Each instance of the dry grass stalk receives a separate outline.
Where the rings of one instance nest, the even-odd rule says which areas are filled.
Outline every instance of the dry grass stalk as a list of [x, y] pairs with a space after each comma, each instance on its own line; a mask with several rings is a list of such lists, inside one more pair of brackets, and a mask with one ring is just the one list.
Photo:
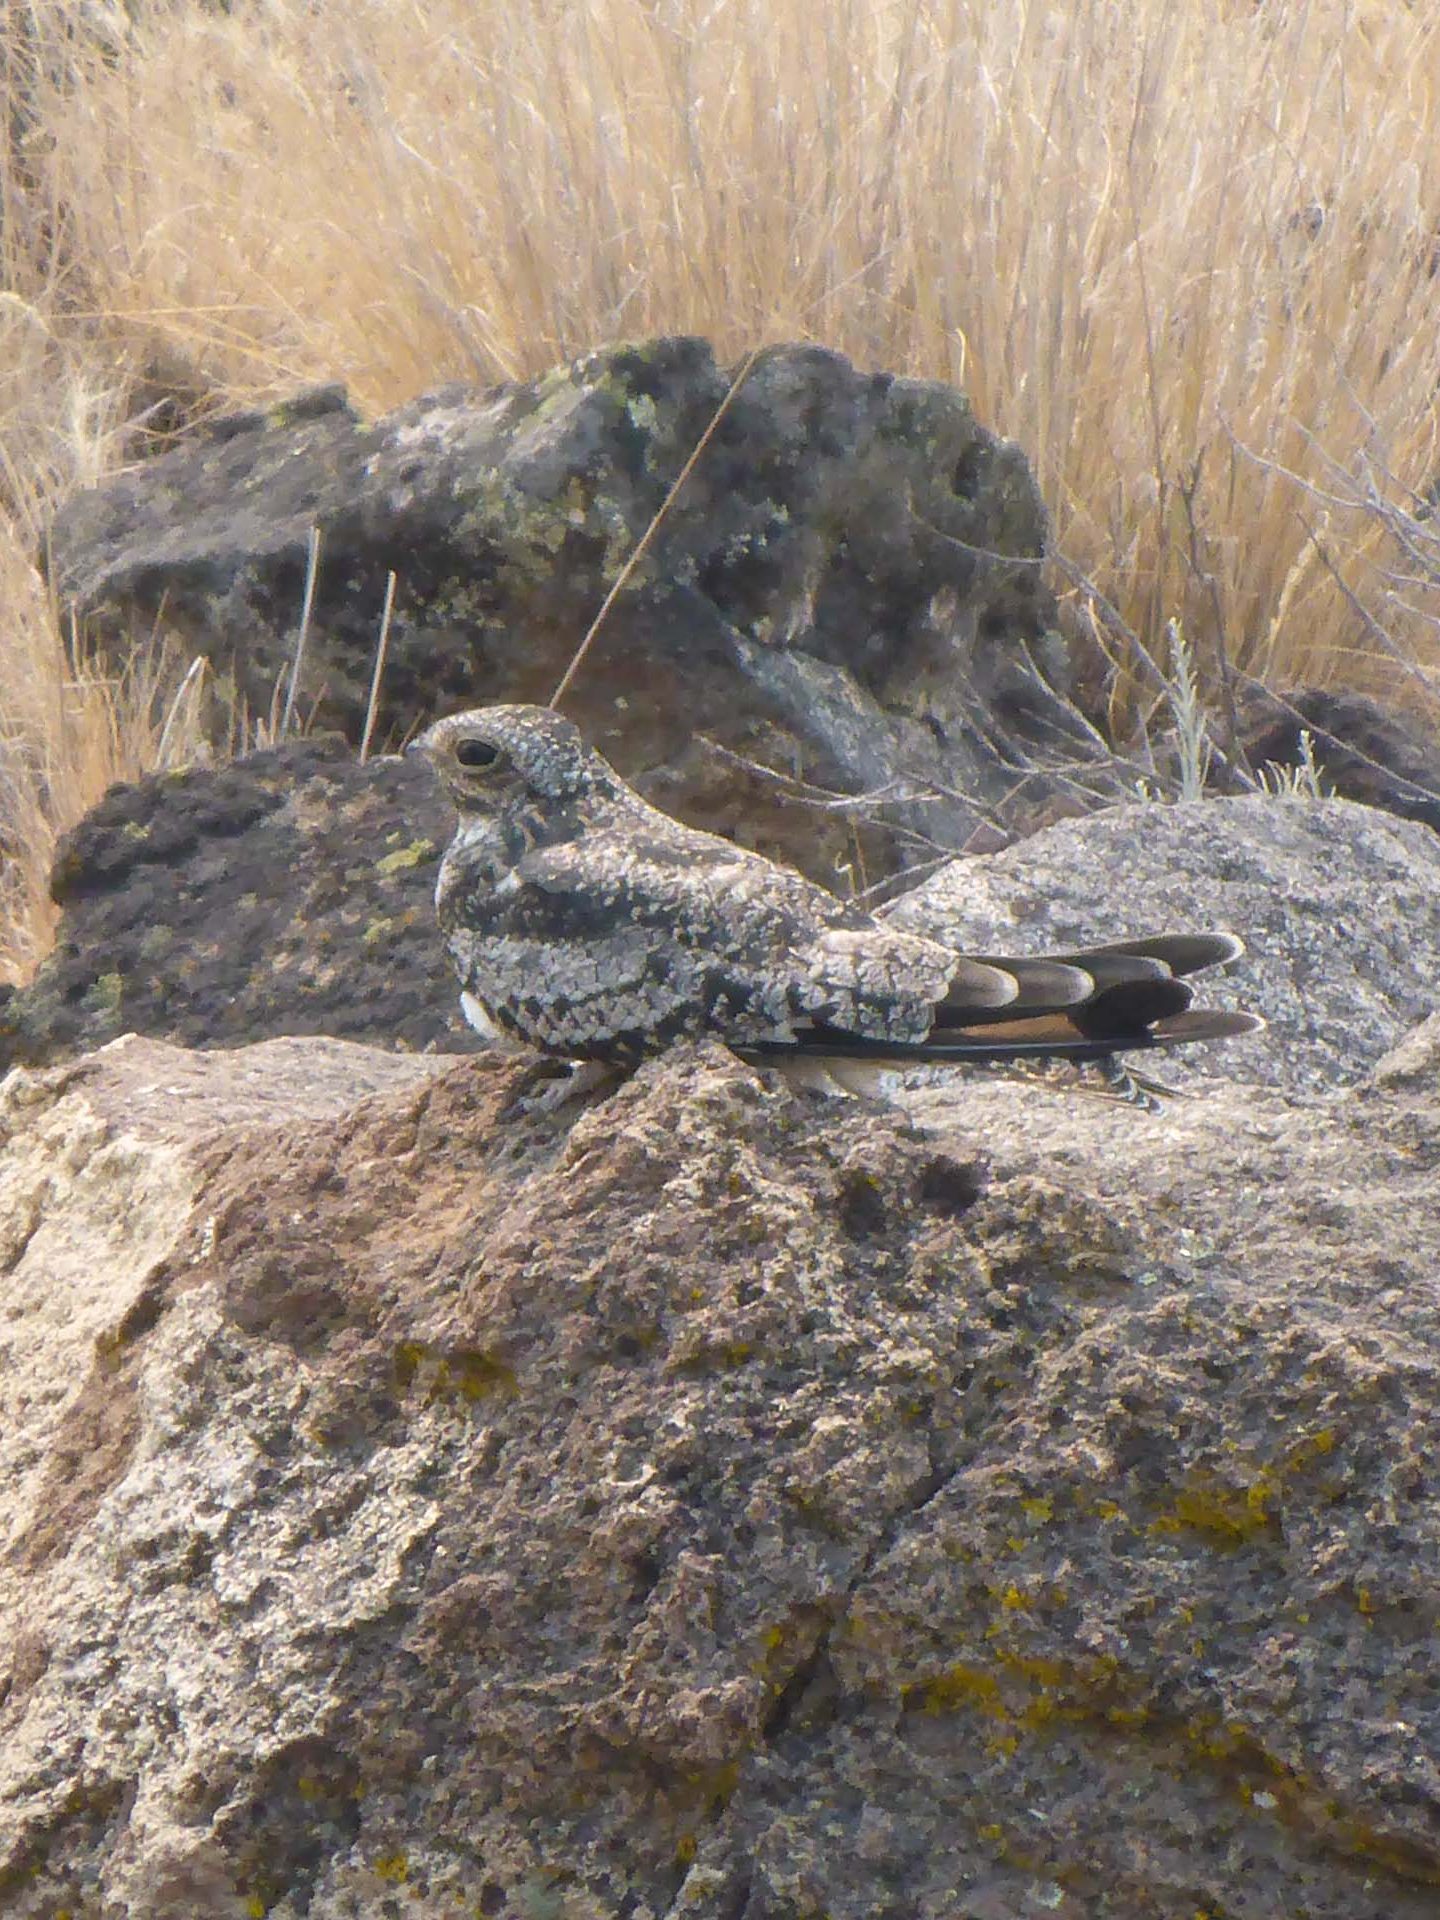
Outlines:
[[302, 606], [284, 707], [279, 732], [282, 740], [289, 736], [293, 723], [300, 681], [313, 613], [322, 541], [320, 529], [312, 525], [307, 538], [307, 557]]

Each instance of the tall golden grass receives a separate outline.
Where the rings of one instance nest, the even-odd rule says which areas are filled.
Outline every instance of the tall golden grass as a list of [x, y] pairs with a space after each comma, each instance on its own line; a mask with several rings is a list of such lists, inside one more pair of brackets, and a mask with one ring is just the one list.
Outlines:
[[[1100, 597], [1069, 589], [1070, 611], [1163, 654], [1167, 622], [1178, 618], [1201, 665], [1220, 656], [1272, 682], [1383, 678], [1386, 642], [1422, 666], [1438, 656], [1435, 597], [1385, 578], [1392, 548], [1372, 497], [1413, 509], [1440, 470], [1436, 397], [1440, 382], [1440, 9], [1393, 0], [540, 0], [240, 0], [223, 12], [198, 0], [147, 0], [134, 21], [95, 0], [38, 0], [6, 13], [10, 86], [25, 108], [6, 166], [0, 472], [23, 550], [56, 497], [117, 458], [141, 379], [176, 379], [225, 406], [338, 376], [373, 410], [445, 380], [519, 378], [610, 338], [680, 330], [707, 333], [732, 357], [765, 340], [814, 338], [873, 366], [951, 380], [1034, 461], [1064, 556]], [[12, 619], [2, 668], [75, 686], [45, 608]], [[90, 797], [100, 772], [50, 782], [44, 808], [58, 821]]]

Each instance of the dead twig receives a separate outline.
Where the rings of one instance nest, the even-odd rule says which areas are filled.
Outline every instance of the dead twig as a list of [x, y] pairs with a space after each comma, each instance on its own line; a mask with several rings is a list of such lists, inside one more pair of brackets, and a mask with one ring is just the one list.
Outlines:
[[318, 526], [311, 526], [307, 546], [307, 562], [301, 618], [285, 704], [278, 732], [281, 740], [288, 737], [292, 723], [313, 609], [319, 561], [321, 538]]
[[386, 590], [368, 701], [366, 718], [359, 753], [359, 761], [362, 765], [367, 762], [377, 714], [379, 693], [388, 646], [388, 642], [396, 590], [397, 576], [394, 570], [389, 570], [387, 578]]

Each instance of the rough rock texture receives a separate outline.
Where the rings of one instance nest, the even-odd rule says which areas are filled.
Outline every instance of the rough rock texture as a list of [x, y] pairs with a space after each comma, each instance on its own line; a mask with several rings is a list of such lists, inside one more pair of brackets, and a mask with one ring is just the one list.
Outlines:
[[464, 1916], [565, 1920], [1010, 1920], [1026, 1915], [1422, 1920], [1440, 1886], [1440, 1498], [1435, 1457], [1440, 1038], [1432, 1021], [1370, 1083], [1322, 1101], [1211, 1089], [1158, 1119], [997, 1083], [917, 1131], [897, 1113], [798, 1098], [712, 1048], [679, 1051], [570, 1120], [514, 1112], [527, 1078], [514, 1064], [404, 1059], [319, 1040], [196, 1056], [149, 1041], [123, 1041], [75, 1068], [11, 1075], [3, 1089], [0, 1485], [0, 1908], [14, 1918]]
[[1438, 1004], [1440, 975], [1440, 839], [1426, 827], [1352, 802], [1247, 796], [1176, 805], [1137, 804], [1058, 824], [996, 855], [952, 863], [887, 910], [897, 924], [971, 949], [1031, 952], [1184, 926], [1230, 928], [1247, 942], [1248, 953], [1224, 981], [1205, 976], [1205, 998], [1258, 1011], [1271, 1024], [1258, 1039], [1166, 1055], [1158, 1076], [1182, 1085], [1238, 1078], [1297, 1091], [1356, 1081]]
[[[654, 797], [702, 825], [740, 828], [823, 874], [853, 850], [848, 822], [831, 814], [776, 814], [774, 783], [751, 780], [696, 746], [696, 733], [847, 793], [936, 780], [949, 791], [894, 815], [960, 848], [986, 802], [999, 803], [1015, 784], [986, 737], [987, 727], [1047, 740], [1068, 715], [1029, 670], [1029, 646], [1063, 679], [1051, 597], [1040, 576], [1046, 517], [1023, 455], [979, 427], [964, 396], [946, 385], [860, 373], [837, 354], [792, 345], [765, 353], [725, 414], [589, 658], [567, 708], [626, 774], [648, 776]], [[736, 369], [720, 369], [703, 340], [665, 339], [593, 354], [538, 381], [484, 392], [447, 388], [366, 426], [330, 388], [271, 414], [243, 416], [66, 504], [48, 543], [58, 593], [115, 655], [161, 630], [214, 664], [219, 688], [265, 714], [294, 656], [310, 528], [321, 528], [323, 547], [300, 708], [357, 740], [365, 710], [387, 569], [401, 580], [380, 719], [389, 735], [461, 705], [505, 698], [547, 700], [602, 600], [722, 404]], [[871, 835], [872, 864], [891, 846], [889, 834]]]
[[296, 743], [219, 767], [195, 769], [115, 787], [65, 840], [52, 873], [52, 892], [64, 909], [56, 946], [31, 984], [0, 999], [0, 1065], [61, 1059], [130, 1031], [163, 1035], [193, 1045], [230, 1045], [283, 1034], [323, 1033], [415, 1049], [440, 1045], [462, 1052], [470, 1044], [434, 921], [434, 879], [455, 818], [427, 769], [392, 756], [360, 766], [344, 743], [332, 737]]

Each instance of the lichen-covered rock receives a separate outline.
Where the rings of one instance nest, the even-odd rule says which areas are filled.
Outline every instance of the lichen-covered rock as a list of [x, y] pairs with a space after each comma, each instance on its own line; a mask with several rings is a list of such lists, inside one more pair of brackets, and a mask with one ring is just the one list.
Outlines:
[[952, 863], [887, 910], [899, 925], [974, 950], [1032, 952], [1187, 926], [1228, 928], [1244, 938], [1249, 952], [1224, 980], [1204, 976], [1205, 999], [1248, 1007], [1269, 1021], [1265, 1034], [1221, 1047], [1184, 1049], [1156, 1066], [1160, 1079], [1191, 1087], [1204, 1081], [1252, 1080], [1296, 1091], [1357, 1082], [1410, 1030], [1440, 1005], [1440, 839], [1424, 825], [1348, 801], [1245, 796], [1174, 805], [1132, 804], [1053, 826], [1000, 853]]
[[[741, 829], [823, 875], [855, 850], [844, 818], [777, 808], [774, 787], [701, 750], [698, 735], [843, 791], [946, 789], [891, 815], [956, 847], [1014, 784], [985, 733], [1064, 729], [1067, 713], [1030, 671], [1027, 649], [1038, 648], [1063, 682], [1063, 654], [1053, 657], [1053, 600], [1039, 578], [1046, 516], [1022, 453], [979, 427], [964, 395], [942, 384], [859, 373], [841, 356], [804, 345], [764, 353], [735, 395], [587, 660], [567, 708], [626, 774], [648, 777], [656, 798], [699, 824]], [[592, 354], [539, 380], [484, 392], [448, 388], [365, 426], [332, 389], [269, 415], [247, 415], [68, 502], [47, 545], [57, 591], [99, 641], [124, 657], [158, 629], [214, 666], [216, 688], [267, 712], [294, 656], [311, 528], [323, 540], [299, 709], [359, 739], [389, 568], [400, 578], [381, 706], [382, 737], [468, 703], [548, 699], [592, 618], [720, 409], [737, 369], [721, 369], [703, 340], [663, 339]], [[894, 852], [884, 833], [870, 838], [874, 858]]]
[[212, 768], [197, 768], [115, 787], [61, 844], [51, 889], [63, 910], [55, 947], [31, 983], [0, 1000], [0, 1065], [47, 1062], [99, 1046], [126, 1031], [163, 1035], [191, 1045], [234, 1045], [283, 1034], [321, 1033], [410, 1049], [469, 1046], [451, 975], [434, 927], [433, 892], [441, 854], [453, 830], [454, 814], [424, 769], [392, 756], [361, 766], [344, 743], [332, 737], [299, 742]]
[[681, 1048], [578, 1116], [527, 1114], [522, 1066], [403, 1057], [305, 1039], [204, 1056], [132, 1039], [67, 1070], [11, 1074], [0, 1097], [5, 1367], [0, 1372], [0, 1902], [6, 1914], [359, 1920], [386, 1914], [727, 1919], [951, 1920], [958, 1914], [1423, 1920], [1440, 1880], [1440, 1706], [1433, 1683], [1440, 1568], [1435, 1452], [1440, 1082], [1424, 1061], [1323, 1101], [1212, 1087], [1158, 1118], [991, 1083], [922, 1131], [898, 1113], [800, 1098], [713, 1048]]

